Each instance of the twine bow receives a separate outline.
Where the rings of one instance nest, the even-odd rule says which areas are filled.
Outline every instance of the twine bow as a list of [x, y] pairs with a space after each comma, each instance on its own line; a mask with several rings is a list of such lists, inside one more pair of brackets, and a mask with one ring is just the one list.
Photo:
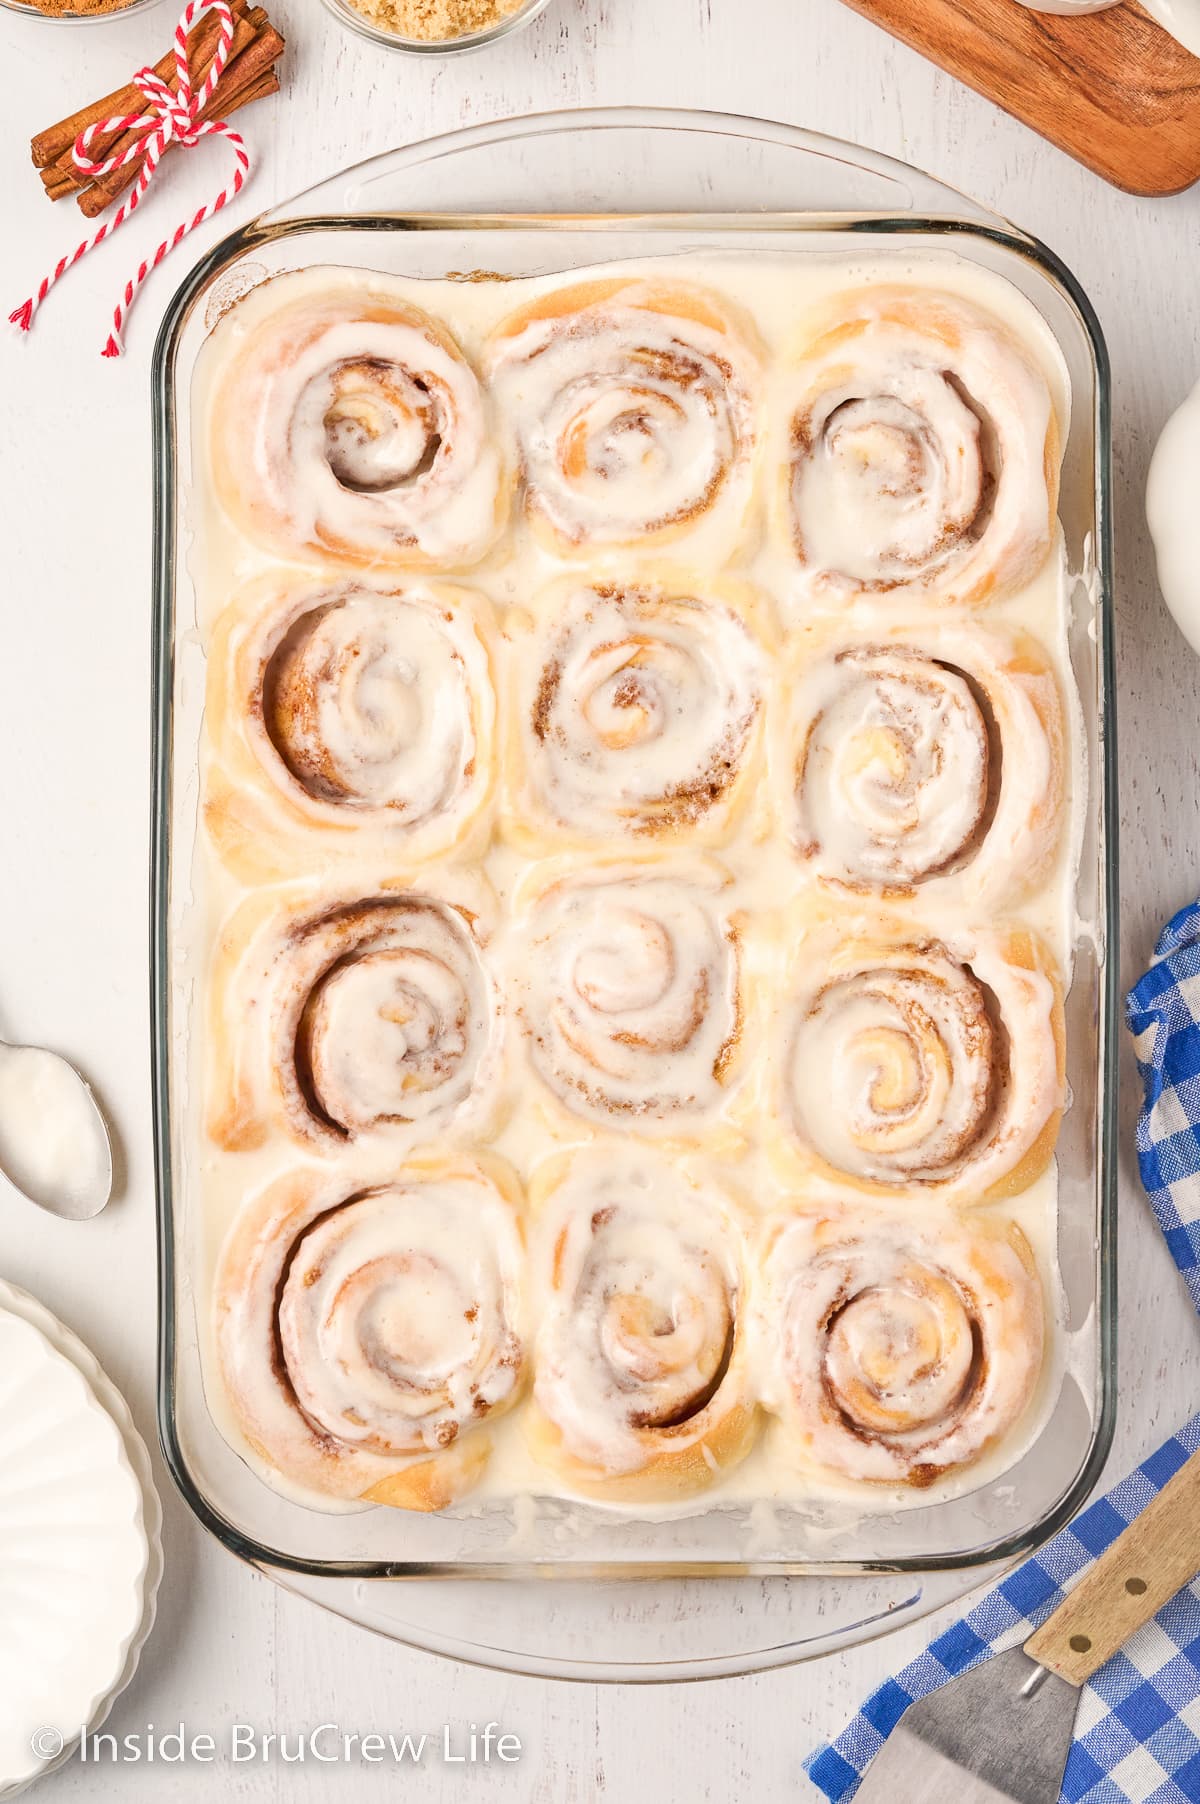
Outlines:
[[[101, 354], [107, 358], [121, 355], [123, 327], [133, 302], [147, 276], [195, 228], [222, 209], [242, 189], [251, 165], [243, 139], [225, 120], [202, 120], [201, 112], [211, 98], [227, 62], [235, 29], [228, 0], [191, 0], [176, 27], [174, 49], [178, 86], [174, 93], [152, 68], [141, 69], [132, 80], [146, 102], [146, 112], [105, 118], [87, 127], [76, 140], [71, 154], [76, 168], [91, 179], [99, 178], [139, 158], [143, 164], [134, 188], [113, 216], [69, 255], [63, 257], [30, 298], [9, 315], [11, 322], [27, 332], [39, 307], [62, 276], [133, 214], [153, 179], [162, 154], [173, 142], [190, 149], [207, 135], [225, 137], [237, 160], [232, 182], [173, 232], [127, 283], [113, 313], [113, 328]], [[187, 36], [198, 17], [211, 10], [219, 17], [219, 38], [209, 72], [200, 90], [194, 90], [188, 60]], [[126, 150], [98, 162], [89, 153], [99, 135], [136, 133]]]

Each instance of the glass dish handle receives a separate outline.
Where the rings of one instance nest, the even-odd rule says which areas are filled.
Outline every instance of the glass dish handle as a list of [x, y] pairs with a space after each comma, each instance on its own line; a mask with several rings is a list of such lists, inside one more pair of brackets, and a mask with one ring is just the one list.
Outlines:
[[[789, 212], [968, 218], [1013, 232], [1010, 224], [952, 188], [906, 165], [839, 139], [785, 124], [713, 112], [629, 107], [570, 110], [532, 115], [466, 128], [374, 157], [262, 215], [255, 225], [265, 231], [307, 217], [454, 214], [670, 213], [695, 210]], [[597, 156], [596, 133], [614, 134], [613, 155]]]
[[[587, 1683], [652, 1684], [726, 1678], [779, 1669], [865, 1642], [904, 1627], [963, 1597], [962, 1572], [822, 1576], [560, 1581], [549, 1587], [503, 1578], [360, 1580], [315, 1577], [264, 1566], [267, 1575], [285, 1588], [397, 1643], [486, 1669], [533, 1677]], [[984, 1586], [1003, 1569], [995, 1566], [978, 1569], [971, 1581]]]

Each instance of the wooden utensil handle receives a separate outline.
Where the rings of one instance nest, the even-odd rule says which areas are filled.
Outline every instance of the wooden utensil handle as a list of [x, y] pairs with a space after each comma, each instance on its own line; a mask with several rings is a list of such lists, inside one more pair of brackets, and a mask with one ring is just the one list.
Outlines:
[[1190, 1458], [1100, 1558], [1043, 1626], [1025, 1643], [1025, 1651], [1034, 1660], [1079, 1687], [1200, 1570], [1200, 1450]]

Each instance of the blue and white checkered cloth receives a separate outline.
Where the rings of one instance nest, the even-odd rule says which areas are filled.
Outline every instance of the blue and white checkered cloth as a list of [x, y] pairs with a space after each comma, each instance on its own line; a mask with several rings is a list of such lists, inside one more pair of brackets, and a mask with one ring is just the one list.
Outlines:
[[1173, 1257], [1182, 1274], [1196, 1308], [1200, 1311], [1200, 902], [1181, 909], [1161, 933], [1150, 968], [1126, 998], [1126, 1012], [1147, 1097], [1137, 1125], [1136, 1142], [1142, 1180]]
[[[1177, 1594], [1083, 1689], [1059, 1804], [1200, 1804], [1200, 1579]], [[809, 1777], [834, 1804], [851, 1800], [873, 1756], [910, 1704], [968, 1668], [1022, 1642], [1051, 1614], [1075, 1579], [1116, 1537], [1200, 1444], [1200, 1413], [1131, 1474], [995, 1588], [898, 1675], [876, 1691], [841, 1736], [806, 1762]], [[1185, 908], [1163, 929], [1151, 968], [1127, 997], [1126, 1009], [1147, 1099], [1137, 1127], [1138, 1164], [1151, 1204], [1195, 1304], [1200, 1311], [1200, 903]]]

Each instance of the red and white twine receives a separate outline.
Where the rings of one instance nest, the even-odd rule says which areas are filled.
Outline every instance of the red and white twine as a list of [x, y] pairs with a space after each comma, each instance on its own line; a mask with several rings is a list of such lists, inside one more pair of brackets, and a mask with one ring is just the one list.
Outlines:
[[[143, 165], [132, 191], [111, 219], [105, 220], [94, 234], [61, 260], [30, 297], [8, 317], [20, 330], [30, 330], [36, 310], [63, 275], [134, 213], [153, 178], [162, 155], [172, 142], [189, 149], [209, 134], [227, 139], [237, 161], [232, 183], [175, 230], [128, 281], [113, 314], [113, 328], [102, 352], [106, 358], [121, 355], [123, 323], [147, 275], [192, 231], [239, 193], [249, 172], [250, 160], [242, 137], [223, 120], [202, 121], [200, 115], [214, 91], [227, 62], [235, 30], [228, 0], [191, 0], [176, 27], [174, 48], [179, 91], [173, 92], [152, 68], [143, 68], [131, 79], [147, 103], [146, 112], [105, 118], [86, 128], [75, 141], [71, 156], [78, 171], [95, 179], [140, 158]], [[201, 88], [194, 91], [188, 61], [187, 37], [197, 18], [212, 10], [219, 19], [219, 39], [211, 67]], [[123, 152], [95, 162], [89, 153], [98, 135], [130, 132], [139, 134]]]

